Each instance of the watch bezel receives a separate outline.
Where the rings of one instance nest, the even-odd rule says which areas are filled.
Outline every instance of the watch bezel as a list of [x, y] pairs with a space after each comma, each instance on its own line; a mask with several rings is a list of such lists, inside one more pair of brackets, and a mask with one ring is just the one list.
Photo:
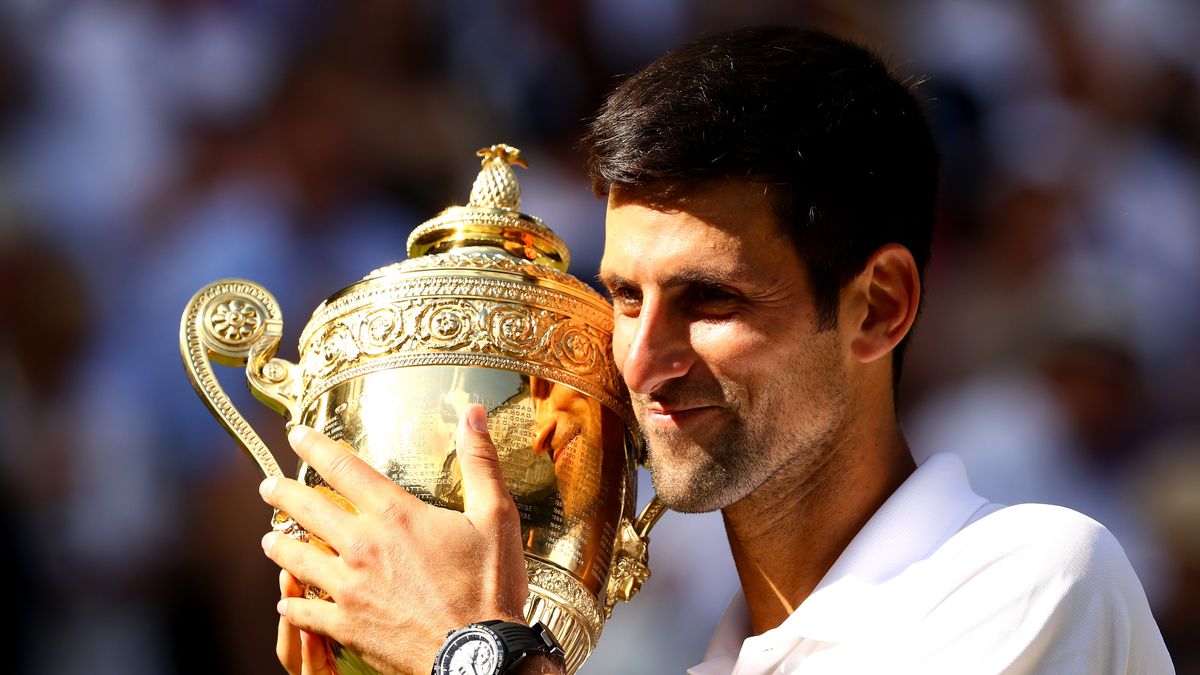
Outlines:
[[498, 633], [485, 625], [477, 624], [471, 624], [450, 633], [438, 654], [432, 675], [451, 675], [448, 670], [449, 664], [455, 653], [465, 645], [481, 636], [490, 642], [493, 648], [499, 657], [493, 670], [489, 675], [502, 675], [506, 667], [510, 654], [504, 641]]

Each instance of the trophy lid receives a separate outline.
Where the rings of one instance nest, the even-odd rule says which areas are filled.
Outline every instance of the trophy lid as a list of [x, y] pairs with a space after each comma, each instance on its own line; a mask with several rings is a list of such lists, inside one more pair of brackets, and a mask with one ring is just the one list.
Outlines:
[[570, 259], [566, 244], [539, 219], [519, 211], [520, 191], [512, 165], [527, 166], [517, 149], [502, 143], [477, 151], [484, 160], [467, 205], [449, 207], [414, 230], [408, 240], [410, 258], [374, 270], [361, 280], [333, 293], [315, 309], [299, 340], [305, 391], [298, 408], [304, 410], [325, 391], [345, 381], [376, 370], [419, 365], [469, 365], [516, 371], [562, 384], [591, 396], [628, 420], [633, 420], [622, 383], [611, 358], [612, 308], [599, 293], [566, 271]]
[[410, 258], [445, 252], [453, 249], [479, 246], [499, 248], [515, 258], [527, 260], [564, 272], [569, 267], [570, 255], [566, 244], [538, 218], [519, 211], [521, 196], [513, 165], [529, 168], [518, 149], [505, 144], [499, 144], [478, 150], [477, 155], [482, 157], [481, 170], [473, 185], [468, 205], [449, 207], [414, 230], [407, 241]]

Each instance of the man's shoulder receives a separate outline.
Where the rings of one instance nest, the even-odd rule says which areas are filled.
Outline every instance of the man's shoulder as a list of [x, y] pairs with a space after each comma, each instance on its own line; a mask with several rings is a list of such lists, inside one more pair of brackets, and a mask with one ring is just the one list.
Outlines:
[[1053, 549], [1066, 553], [1089, 549], [1098, 542], [1107, 542], [1119, 546], [1111, 533], [1100, 523], [1083, 513], [1061, 506], [1036, 503], [1027, 503], [1007, 506], [992, 505], [982, 510], [982, 514], [968, 522], [956, 536], [972, 538], [979, 537], [991, 538], [998, 547], [1022, 549], [1029, 547], [1036, 549], [1041, 545], [1054, 544]]
[[986, 571], [1008, 574], [1015, 585], [1027, 585], [1039, 591], [1059, 593], [1065, 598], [1096, 585], [1098, 590], [1115, 591], [1141, 595], [1142, 589], [1123, 549], [1112, 533], [1099, 522], [1081, 513], [1064, 507], [1044, 504], [1020, 504], [1006, 507], [992, 506], [990, 512], [975, 519], [946, 541], [930, 558], [952, 566], [961, 567], [964, 574], [974, 576]]
[[[993, 507], [957, 532], [912, 571], [917, 574], [913, 591], [918, 614], [914, 619], [927, 634], [957, 635], [952, 645], [934, 642], [926, 646], [933, 661], [954, 654], [990, 654], [999, 672], [1065, 672], [1071, 659], [1083, 659], [1099, 668], [1091, 672], [1120, 673], [1170, 672], [1169, 662], [1140, 583], [1118, 541], [1103, 525], [1081, 513], [1062, 507], [1040, 504]], [[961, 632], [963, 625], [972, 625], [971, 631]]]

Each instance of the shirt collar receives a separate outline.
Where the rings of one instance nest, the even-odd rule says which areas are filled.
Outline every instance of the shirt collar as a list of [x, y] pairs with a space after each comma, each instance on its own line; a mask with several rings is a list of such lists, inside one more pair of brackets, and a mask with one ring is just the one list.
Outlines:
[[881, 584], [894, 577], [910, 565], [927, 557], [965, 526], [987, 501], [974, 493], [969, 485], [964, 465], [956, 455], [945, 453], [931, 456], [893, 493], [860, 530], [816, 587], [814, 593], [847, 577], [853, 577], [873, 585]]
[[[954, 454], [937, 454], [928, 458], [882, 505], [852, 540], [810, 595], [781, 625], [759, 636], [749, 637], [751, 630], [747, 606], [741, 590], [736, 594], [721, 621], [706, 653], [704, 663], [690, 671], [699, 674], [730, 672], [743, 645], [750, 646], [752, 642], [775, 642], [784, 634], [790, 639], [803, 638], [836, 643], [863, 619], [862, 608], [877, 587], [898, 575], [912, 564], [926, 558], [971, 521], [988, 502], [971, 490], [962, 461]], [[719, 664], [727, 666], [722, 670], [713, 667]]]

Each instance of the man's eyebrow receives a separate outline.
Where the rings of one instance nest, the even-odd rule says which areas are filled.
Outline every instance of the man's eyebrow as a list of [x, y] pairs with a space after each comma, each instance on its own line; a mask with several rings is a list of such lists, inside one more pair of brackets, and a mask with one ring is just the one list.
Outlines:
[[660, 285], [664, 287], [693, 286], [708, 286], [712, 287], [727, 286], [738, 276], [732, 274], [722, 273], [704, 269], [686, 269], [675, 272], [664, 277], [659, 280]]
[[612, 273], [600, 272], [595, 277], [597, 282], [606, 288], [631, 288], [637, 285], [630, 280], [625, 278], [618, 274]]
[[[662, 287], [668, 288], [691, 285], [696, 286], [729, 286], [736, 276], [730, 274], [701, 269], [686, 269], [677, 271], [656, 279], [656, 283]], [[638, 284], [618, 274], [602, 272], [595, 277], [599, 283], [608, 288], [637, 288]]]

